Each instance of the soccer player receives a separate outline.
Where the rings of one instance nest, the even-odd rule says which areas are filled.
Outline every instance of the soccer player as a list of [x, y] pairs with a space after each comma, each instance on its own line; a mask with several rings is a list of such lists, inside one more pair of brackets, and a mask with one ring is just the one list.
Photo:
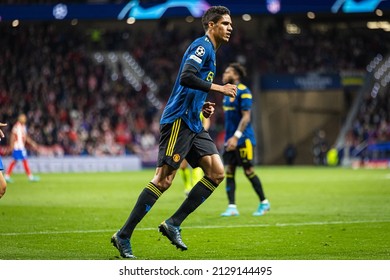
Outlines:
[[[184, 192], [187, 197], [189, 193], [192, 188], [203, 176], [204, 175], [202, 170], [200, 167], [192, 168], [192, 173], [188, 165], [188, 162], [184, 159], [181, 164], [180, 167], [179, 172], [183, 180], [184, 184]], [[200, 116], [203, 126], [207, 132], [210, 126], [210, 120], [209, 118], [205, 118], [201, 112]]]
[[170, 187], [178, 169], [185, 158], [193, 168], [200, 166], [204, 172], [204, 176], [192, 189], [181, 205], [174, 214], [159, 225], [159, 231], [170, 240], [173, 245], [182, 250], [187, 250], [187, 246], [182, 240], [180, 227], [183, 221], [208, 198], [224, 179], [224, 166], [215, 144], [208, 133], [204, 128], [199, 117], [199, 111], [207, 118], [213, 114], [215, 103], [206, 102], [208, 93], [222, 94], [234, 98], [237, 90], [236, 85], [229, 84], [221, 85], [213, 83], [216, 70], [216, 52], [221, 45], [228, 42], [233, 28], [229, 10], [223, 6], [211, 6], [202, 17], [202, 22], [205, 31], [205, 35], [194, 40], [184, 54], [173, 89], [163, 112], [160, 122], [160, 136], [158, 160], [155, 175], [140, 194], [136, 203], [123, 227], [112, 236], [111, 241], [123, 258], [134, 258], [130, 241], [132, 235], [135, 228], [165, 191]]
[[33, 175], [30, 169], [27, 159], [26, 143], [30, 144], [34, 149], [38, 149], [38, 144], [30, 138], [27, 134], [27, 130], [26, 126], [27, 118], [25, 114], [21, 114], [18, 116], [18, 120], [12, 129], [10, 141], [10, 146], [13, 151], [12, 156], [13, 156], [13, 160], [8, 167], [5, 174], [5, 178], [8, 183], [12, 183], [13, 181], [11, 177], [12, 172], [14, 168], [18, 161], [22, 161], [24, 168], [30, 182], [34, 182], [39, 181], [39, 177]]
[[[7, 183], [4, 177], [2, 172], [4, 169], [3, 164], [1, 158], [0, 159], [0, 200], [3, 197], [6, 191]], [[3, 139], [5, 136], [1, 128], [0, 130], [0, 142], [2, 137]], [[3, 127], [8, 125], [4, 123], [0, 123], [0, 127]]]
[[253, 157], [253, 148], [256, 144], [254, 132], [251, 123], [252, 94], [248, 87], [241, 83], [242, 78], [246, 77], [246, 71], [245, 67], [238, 63], [232, 63], [225, 69], [222, 79], [223, 83], [236, 84], [238, 89], [236, 98], [225, 96], [223, 102], [223, 106], [225, 118], [225, 150], [223, 154], [223, 160], [226, 167], [226, 188], [229, 204], [225, 212], [222, 213], [221, 216], [237, 216], [239, 213], [235, 201], [235, 193], [236, 187], [235, 176], [236, 166], [242, 166], [245, 174], [259, 198], [260, 203], [257, 209], [253, 214], [255, 216], [261, 216], [270, 210], [270, 204], [265, 196], [260, 179], [254, 172]]

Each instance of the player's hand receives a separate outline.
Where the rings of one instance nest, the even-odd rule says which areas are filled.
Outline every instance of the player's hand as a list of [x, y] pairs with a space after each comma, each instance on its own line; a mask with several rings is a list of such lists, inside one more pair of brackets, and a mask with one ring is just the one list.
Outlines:
[[237, 94], [237, 86], [232, 84], [226, 83], [228, 84], [223, 85], [223, 94], [230, 97], [235, 98]]
[[212, 102], [206, 101], [203, 105], [202, 109], [202, 113], [205, 118], [207, 118], [211, 117], [212, 114], [213, 116], [215, 109], [214, 107], [216, 104]]
[[[0, 128], [0, 142], [2, 137], [3, 139], [5, 136], [2, 130]], [[4, 127], [8, 125], [5, 123], [1, 123], [0, 121], [0, 127]]]
[[225, 145], [226, 147], [226, 151], [233, 151], [235, 150], [237, 146], [238, 140], [234, 135], [233, 137], [229, 138], [226, 143]]

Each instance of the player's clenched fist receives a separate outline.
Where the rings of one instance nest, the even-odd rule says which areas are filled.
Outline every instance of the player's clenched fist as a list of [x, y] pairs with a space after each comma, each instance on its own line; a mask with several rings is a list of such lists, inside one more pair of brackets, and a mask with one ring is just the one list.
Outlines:
[[209, 101], [205, 102], [202, 108], [202, 113], [205, 118], [209, 118], [213, 113], [214, 115], [215, 107], [214, 109], [215, 103], [211, 102], [207, 102]]
[[224, 91], [223, 89], [223, 94], [230, 97], [235, 98], [237, 93], [237, 86], [232, 84], [228, 84], [230, 83], [223, 85]]

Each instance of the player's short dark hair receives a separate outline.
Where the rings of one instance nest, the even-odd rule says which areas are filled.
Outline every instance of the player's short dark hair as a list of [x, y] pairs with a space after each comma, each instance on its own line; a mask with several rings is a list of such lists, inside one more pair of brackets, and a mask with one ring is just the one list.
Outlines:
[[223, 6], [212, 6], [206, 11], [202, 17], [202, 24], [206, 32], [208, 29], [208, 24], [211, 20], [212, 21], [215, 23], [216, 23], [221, 19], [223, 15], [230, 15], [230, 11], [227, 7]]
[[240, 63], [234, 62], [235, 63], [231, 63], [230, 62], [229, 67], [232, 67], [236, 73], [240, 76], [240, 80], [241, 79], [247, 76], [246, 68], [242, 65]]

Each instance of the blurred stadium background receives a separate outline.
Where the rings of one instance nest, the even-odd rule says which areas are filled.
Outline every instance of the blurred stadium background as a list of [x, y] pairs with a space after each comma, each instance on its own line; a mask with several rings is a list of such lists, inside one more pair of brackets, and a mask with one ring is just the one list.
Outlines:
[[[72, 1], [36, 0], [0, 0], [0, 121], [10, 124], [5, 130], [7, 136], [20, 111], [27, 113], [30, 136], [41, 145], [39, 151], [30, 151], [31, 168], [36, 172], [116, 170], [120, 171], [153, 166], [157, 155], [159, 117], [172, 87], [182, 54], [192, 39], [203, 33], [199, 17], [209, 5], [225, 5], [231, 10], [234, 26], [231, 42], [218, 51], [218, 64], [217, 81], [221, 80], [222, 69], [230, 62], [238, 61], [244, 64], [250, 73], [245, 82], [252, 89], [255, 99], [253, 118], [259, 144], [256, 148], [256, 160], [258, 165], [333, 165], [388, 168], [390, 163], [390, 100], [389, 93], [390, 71], [390, 1], [372, 0], [321, 0], [309, 4], [305, 0], [223, 1], [208, 0], [188, 1], [112, 1], [106, 0]], [[217, 106], [217, 112], [213, 118], [210, 132], [220, 149], [223, 144], [223, 114], [221, 106]], [[0, 153], [6, 166], [9, 159], [9, 136], [0, 142]], [[103, 156], [115, 156], [123, 161], [100, 166], [94, 159]], [[221, 96], [210, 95], [210, 99], [221, 105]], [[336, 159], [328, 160], [329, 151], [336, 151]], [[292, 162], [286, 156], [292, 154]]]

